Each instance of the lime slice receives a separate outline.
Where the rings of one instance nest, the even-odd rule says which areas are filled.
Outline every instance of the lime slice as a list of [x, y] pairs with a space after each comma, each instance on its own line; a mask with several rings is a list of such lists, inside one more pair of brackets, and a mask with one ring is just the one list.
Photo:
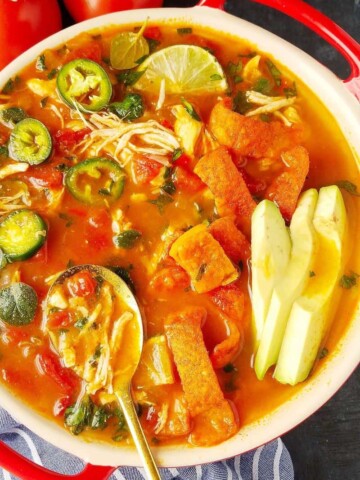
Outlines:
[[200, 47], [191, 45], [174, 45], [158, 51], [149, 56], [137, 69], [138, 72], [144, 72], [134, 86], [137, 90], [149, 91], [155, 93], [159, 92], [161, 83], [164, 78], [166, 93], [184, 93], [199, 94], [207, 92], [210, 93], [218, 93], [226, 91], [228, 86], [224, 72], [221, 66], [215, 57], [206, 50]]

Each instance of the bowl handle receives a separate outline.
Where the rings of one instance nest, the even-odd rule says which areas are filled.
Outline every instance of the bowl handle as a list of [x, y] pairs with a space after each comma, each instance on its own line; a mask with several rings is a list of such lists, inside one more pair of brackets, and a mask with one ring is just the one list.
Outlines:
[[[250, 0], [256, 3], [262, 4], [276, 9], [302, 23], [318, 34], [339, 51], [345, 58], [349, 62], [351, 70], [350, 76], [343, 82], [352, 94], [360, 101], [360, 44], [328, 17], [302, 0]], [[202, 0], [198, 5], [202, 5], [217, 8], [224, 9], [225, 0]]]
[[81, 472], [75, 475], [64, 475], [54, 472], [36, 464], [30, 460], [17, 453], [7, 445], [0, 441], [0, 465], [11, 473], [24, 480], [90, 480], [107, 480], [116, 467], [110, 467], [87, 465], [85, 467]]

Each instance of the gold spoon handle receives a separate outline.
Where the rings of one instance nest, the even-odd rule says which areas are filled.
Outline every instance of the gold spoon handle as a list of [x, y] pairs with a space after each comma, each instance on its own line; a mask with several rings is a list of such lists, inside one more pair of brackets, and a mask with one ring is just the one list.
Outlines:
[[161, 480], [161, 478], [153, 456], [146, 439], [138, 418], [130, 392], [130, 388], [125, 388], [115, 393], [117, 398], [121, 406], [130, 431], [135, 444], [142, 461], [148, 480]]

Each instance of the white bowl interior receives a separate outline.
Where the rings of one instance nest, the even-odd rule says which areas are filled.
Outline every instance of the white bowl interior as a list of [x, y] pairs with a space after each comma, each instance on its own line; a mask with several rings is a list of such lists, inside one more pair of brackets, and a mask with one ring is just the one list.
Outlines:
[[[360, 121], [360, 106], [337, 77], [305, 53], [285, 41], [261, 28], [221, 11], [206, 7], [195, 7], [190, 9], [168, 9], [134, 10], [107, 15], [86, 21], [63, 30], [36, 45], [15, 60], [0, 73], [0, 86], [4, 85], [6, 81], [29, 63], [45, 49], [58, 46], [81, 32], [107, 25], [119, 25], [143, 22], [148, 18], [152, 21], [191, 23], [206, 26], [244, 38], [256, 45], [262, 52], [268, 52], [302, 79], [336, 117], [346, 139], [353, 150], [355, 158], [359, 163], [360, 139], [358, 132]], [[360, 357], [358, 342], [360, 335], [360, 314], [359, 305], [350, 326], [319, 375], [312, 377], [298, 394], [259, 422], [243, 427], [236, 436], [217, 446], [204, 448], [178, 447], [153, 448], [156, 458], [160, 466], [178, 467], [220, 460], [250, 450], [269, 441], [286, 432], [301, 422], [325, 403], [342, 385], [359, 363]], [[117, 448], [102, 444], [88, 443], [77, 437], [72, 436], [60, 427], [31, 410], [0, 385], [1, 405], [10, 412], [16, 419], [53, 444], [93, 464], [138, 466], [142, 465], [134, 449]]]

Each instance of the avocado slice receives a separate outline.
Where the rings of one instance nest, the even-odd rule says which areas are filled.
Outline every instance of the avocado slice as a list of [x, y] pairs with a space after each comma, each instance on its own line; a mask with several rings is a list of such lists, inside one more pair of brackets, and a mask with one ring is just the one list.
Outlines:
[[291, 245], [290, 237], [283, 218], [277, 206], [272, 202], [268, 200], [263, 200], [258, 204], [253, 213], [251, 224], [251, 247], [252, 255], [251, 259], [252, 267], [252, 308], [253, 312], [252, 319], [253, 334], [256, 347], [260, 340], [274, 286], [282, 277], [289, 260]]
[[316, 233], [313, 224], [313, 219], [318, 197], [317, 189], [310, 189], [303, 194], [293, 215], [290, 226], [290, 234], [292, 242], [290, 257], [284, 273], [281, 278], [274, 286], [258, 349], [256, 353], [254, 366], [257, 377], [263, 379], [268, 369], [277, 362], [285, 329], [293, 303], [303, 291], [309, 279], [317, 247]]
[[339, 188], [334, 185], [321, 188], [313, 222], [319, 241], [318, 253], [313, 268], [313, 274], [303, 294], [296, 300], [291, 311], [287, 325], [274, 375], [279, 382], [293, 385], [306, 379], [314, 365], [317, 355], [335, 312], [341, 289], [336, 289], [343, 270], [344, 256], [344, 245], [346, 241], [346, 231], [347, 215], [343, 199]]

